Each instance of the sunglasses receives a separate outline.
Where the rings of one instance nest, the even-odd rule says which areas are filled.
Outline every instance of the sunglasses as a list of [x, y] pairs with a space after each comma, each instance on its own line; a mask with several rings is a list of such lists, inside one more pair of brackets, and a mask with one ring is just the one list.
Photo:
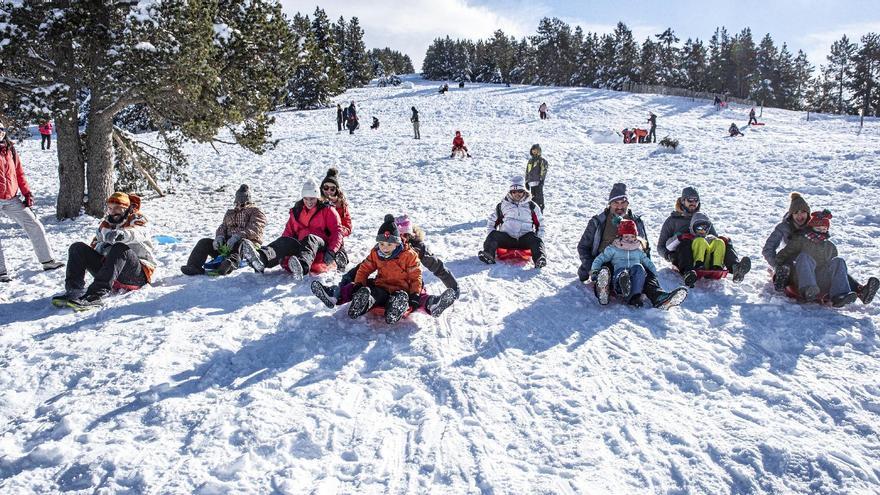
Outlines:
[[324, 185], [323, 187], [322, 185], [322, 190], [329, 191], [336, 191], [337, 189], [337, 187], [336, 186], [328, 185]]

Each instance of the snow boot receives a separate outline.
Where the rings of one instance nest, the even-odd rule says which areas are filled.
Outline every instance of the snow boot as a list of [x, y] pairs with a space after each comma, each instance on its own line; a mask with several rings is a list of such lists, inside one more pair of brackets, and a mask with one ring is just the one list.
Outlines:
[[679, 305], [686, 299], [688, 291], [686, 287], [679, 287], [671, 291], [663, 293], [658, 297], [654, 303], [654, 308], [666, 310]]
[[880, 280], [874, 277], [870, 277], [865, 285], [861, 286], [858, 291], [858, 296], [862, 303], [867, 305], [872, 301], [877, 291], [880, 286]]
[[179, 268], [183, 274], [190, 276], [201, 275], [205, 274], [204, 268], [187, 265], [184, 265]]
[[495, 257], [486, 252], [481, 250], [478, 254], [478, 258], [483, 262], [487, 264], [495, 264], [496, 262]]
[[630, 296], [631, 288], [631, 280], [628, 271], [624, 270], [618, 277], [618, 284], [621, 292], [620, 293], [621, 298], [625, 300], [629, 300]]
[[50, 261], [42, 262], [42, 266], [44, 271], [49, 271], [57, 269], [65, 266], [65, 263], [58, 261], [52, 260], [48, 260]]
[[545, 267], [547, 263], [546, 258], [542, 257], [541, 257], [534, 263], [536, 268], [540, 269]]
[[610, 293], [610, 280], [611, 278], [610, 269], [604, 267], [599, 270], [595, 283], [595, 291], [600, 305], [606, 305], [609, 303]]
[[83, 297], [76, 299], [68, 300], [67, 306], [77, 311], [84, 311], [98, 308], [103, 305], [103, 297], [107, 295], [107, 292], [97, 292], [95, 293], [86, 293]]
[[263, 261], [263, 255], [260, 251], [256, 249], [252, 242], [247, 239], [243, 239], [239, 248], [242, 256], [251, 267], [258, 273], [263, 273], [265, 269], [265, 261]]
[[820, 289], [816, 286], [807, 286], [800, 291], [803, 299], [807, 301], [815, 301], [820, 293]]
[[321, 284], [318, 280], [314, 280], [310, 286], [312, 293], [319, 299], [320, 299], [327, 308], [333, 308], [336, 304], [337, 298], [333, 296], [333, 291], [329, 288]]
[[395, 292], [390, 296], [385, 308], [385, 319], [386, 323], [391, 324], [398, 322], [409, 308], [409, 295], [404, 291], [400, 290]]
[[79, 299], [85, 295], [85, 289], [80, 291], [72, 292], [67, 292], [61, 293], [56, 295], [51, 298], [51, 302], [55, 307], [62, 308], [67, 307], [68, 301], [75, 300]]
[[219, 266], [214, 272], [215, 275], [219, 275], [224, 276], [229, 274], [233, 272], [238, 264], [237, 260], [233, 258], [228, 258], [223, 260]]
[[777, 268], [773, 275], [773, 280], [774, 288], [778, 291], [783, 291], [788, 284], [789, 279], [791, 271], [791, 265], [782, 265]]
[[10, 276], [5, 272], [1, 273], [0, 274], [0, 282], [11, 282], [12, 280]]
[[456, 298], [454, 289], [448, 288], [439, 296], [430, 296], [426, 304], [426, 308], [429, 314], [434, 317], [439, 317], [442, 313], [444, 311], [452, 305]]
[[369, 289], [366, 287], [362, 287], [356, 291], [353, 296], [348, 310], [348, 314], [351, 319], [356, 319], [368, 312], [372, 306], [374, 302]]
[[349, 259], [346, 252], [341, 249], [335, 253], [335, 259], [337, 272], [344, 273], [348, 263], [349, 263]]
[[287, 267], [294, 279], [298, 281], [304, 278], [303, 266], [298, 257], [290, 256], [287, 263]]
[[630, 298], [627, 304], [636, 308], [643, 308], [642, 294], [635, 294], [630, 297]]
[[732, 271], [733, 277], [733, 281], [737, 283], [743, 281], [746, 274], [750, 271], [751, 267], [751, 259], [747, 256], [743, 256], [739, 262], [733, 264]]
[[836, 308], [840, 308], [856, 301], [857, 299], [857, 294], [851, 291], [849, 292], [832, 297], [832, 306]]
[[690, 270], [683, 275], [683, 280], [685, 284], [688, 288], [693, 288], [698, 278], [697, 274], [694, 270]]

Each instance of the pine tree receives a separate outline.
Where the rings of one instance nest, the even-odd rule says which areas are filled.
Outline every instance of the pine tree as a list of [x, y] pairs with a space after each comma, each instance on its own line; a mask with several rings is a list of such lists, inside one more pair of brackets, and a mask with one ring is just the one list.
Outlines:
[[779, 53], [770, 35], [766, 34], [757, 48], [755, 62], [755, 75], [752, 87], [749, 89], [748, 96], [756, 100], [761, 104], [771, 106], [776, 106], [778, 97], [777, 95], [778, 85], [781, 82], [777, 79], [778, 71], [778, 63]]
[[828, 75], [832, 76], [836, 87], [835, 103], [836, 113], [841, 114], [846, 111], [846, 103], [848, 99], [847, 88], [851, 85], [849, 80], [852, 69], [853, 59], [856, 53], [857, 46], [849, 41], [848, 37], [845, 35], [840, 39], [832, 44], [829, 55], [827, 57], [828, 64], [826, 67]]
[[814, 69], [803, 50], [799, 50], [794, 62], [794, 80], [795, 84], [793, 97], [796, 103], [792, 108], [796, 110], [801, 110], [807, 107], [808, 98], [811, 85], [812, 74]]
[[678, 87], [681, 83], [682, 76], [680, 67], [677, 63], [679, 59], [679, 49], [675, 45], [680, 41], [671, 28], [667, 28], [663, 33], [655, 35], [658, 40], [659, 47], [656, 58], [659, 70], [656, 76], [659, 84], [672, 87]]
[[661, 83], [659, 76], [661, 71], [659, 52], [660, 47], [649, 38], [646, 38], [641, 47], [641, 53], [638, 76], [636, 82], [649, 85], [656, 85]]
[[880, 116], [880, 35], [873, 33], [868, 33], [861, 38], [861, 45], [853, 58], [852, 75], [848, 83], [849, 89], [853, 92], [850, 106], [853, 111], [860, 109], [867, 115]]
[[368, 84], [372, 76], [372, 72], [363, 38], [364, 32], [360, 25], [357, 17], [353, 17], [349, 23], [345, 31], [344, 38], [346, 57], [344, 61], [344, 69], [347, 88], [358, 87]]
[[341, 93], [345, 89], [346, 85], [345, 76], [338, 52], [340, 48], [334, 40], [331, 24], [325, 11], [319, 7], [316, 7], [311, 24], [311, 34], [323, 64], [323, 71], [326, 78], [327, 90], [331, 96]]
[[754, 85], [757, 76], [756, 69], [756, 50], [750, 28], [744, 28], [740, 34], [735, 37], [731, 44], [732, 80], [729, 82], [735, 96], [743, 98], [747, 97], [750, 90]]
[[575, 71], [573, 75], [573, 84], [586, 87], [596, 87], [598, 84], [598, 75], [600, 58], [599, 49], [599, 39], [597, 34], [593, 33], [588, 33], [584, 37], [579, 49], [575, 65]]
[[613, 52], [615, 55], [615, 63], [611, 72], [611, 77], [609, 85], [610, 89], [619, 90], [623, 89], [625, 84], [635, 81], [637, 73], [639, 58], [639, 49], [633, 37], [631, 30], [622, 22], [618, 22], [613, 35]]
[[683, 86], [696, 91], [709, 91], [709, 74], [707, 64], [707, 50], [703, 45], [702, 41], [698, 39], [693, 41], [689, 38], [682, 49], [678, 65], [682, 68], [682, 82]]

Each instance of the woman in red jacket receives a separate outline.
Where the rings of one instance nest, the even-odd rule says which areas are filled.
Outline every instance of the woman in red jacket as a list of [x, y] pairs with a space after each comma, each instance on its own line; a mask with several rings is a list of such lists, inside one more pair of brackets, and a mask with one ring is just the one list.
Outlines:
[[51, 149], [51, 142], [52, 126], [51, 122], [47, 119], [39, 125], [38, 129], [41, 136], [41, 149], [46, 150]]
[[267, 268], [277, 266], [286, 259], [286, 267], [298, 281], [308, 272], [319, 250], [324, 250], [324, 261], [329, 264], [335, 262], [341, 271], [347, 262], [344, 256], [337, 256], [342, 244], [341, 222], [337, 211], [328, 202], [320, 201], [320, 193], [316, 182], [308, 178], [302, 189], [302, 199], [296, 203], [290, 211], [290, 215], [282, 236], [258, 250], [248, 241], [242, 240], [241, 254], [255, 271], [262, 273]]
[[[343, 237], [348, 237], [352, 231], [352, 222], [347, 198], [340, 186], [338, 180], [338, 169], [330, 167], [327, 172], [321, 184], [321, 200], [330, 203], [336, 210], [340, 218], [340, 230]], [[344, 247], [344, 238], [343, 244], [337, 252], [336, 257], [337, 261], [342, 255], [345, 259], [343, 266], [347, 263], [348, 257]]]
[[[65, 265], [55, 260], [47, 240], [44, 228], [31, 209], [34, 202], [29, 186], [25, 178], [21, 161], [11, 141], [7, 137], [5, 128], [0, 123], [0, 211], [20, 225], [25, 231], [44, 270], [53, 270]], [[0, 282], [7, 282], [11, 281], [6, 268], [1, 239], [9, 234], [5, 233], [0, 238]], [[19, 199], [20, 192], [24, 199]]]

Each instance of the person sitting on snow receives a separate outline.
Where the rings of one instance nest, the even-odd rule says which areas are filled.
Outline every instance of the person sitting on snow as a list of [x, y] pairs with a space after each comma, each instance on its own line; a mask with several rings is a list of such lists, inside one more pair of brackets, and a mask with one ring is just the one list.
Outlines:
[[442, 94], [448, 92], [449, 88], [448, 89], [448, 84], [443, 84], [440, 88], [438, 92]]
[[[376, 239], [377, 243], [364, 261], [360, 264], [354, 280], [354, 289], [348, 312], [349, 318], [356, 319], [363, 315], [375, 306], [383, 306], [385, 310], [385, 321], [390, 324], [397, 322], [409, 308], [418, 306], [422, 285], [421, 270], [418, 257], [415, 251], [403, 243], [393, 215], [387, 214], [378, 231]], [[377, 271], [376, 277], [371, 280], [370, 275]]]
[[795, 283], [801, 297], [807, 301], [814, 301], [823, 293], [829, 295], [833, 307], [842, 307], [855, 301], [858, 296], [852, 289], [849, 282], [847, 265], [843, 258], [839, 257], [835, 244], [831, 241], [829, 232], [832, 215], [828, 209], [820, 212], [812, 212], [808, 221], [806, 231], [793, 236], [791, 240], [776, 256], [777, 268], [793, 262]]
[[[694, 187], [689, 186], [684, 188], [681, 195], [676, 201], [674, 210], [665, 221], [661, 229], [660, 236], [658, 240], [657, 249], [660, 254], [674, 265], [683, 276], [685, 284], [692, 288], [698, 277], [695, 271], [694, 258], [702, 245], [702, 241], [698, 241], [697, 251], [694, 250], [693, 242], [696, 236], [690, 230], [695, 221], [695, 216], [699, 211], [701, 206], [699, 194]], [[751, 261], [748, 256], [738, 259], [737, 254], [729, 239], [721, 238], [725, 245], [723, 264], [733, 276], [733, 282], [741, 282], [751, 268]], [[713, 225], [708, 222], [708, 217], [702, 217], [702, 221], [709, 223], [706, 233], [714, 238], [719, 237]], [[698, 216], [696, 222], [701, 221]]]
[[[578, 244], [577, 249], [581, 264], [578, 270], [578, 278], [582, 283], [590, 280], [593, 260], [611, 244], [617, 236], [617, 225], [625, 219], [633, 220], [636, 224], [638, 237], [643, 239], [647, 238], [642, 220], [630, 210], [626, 183], [616, 183], [612, 186], [606, 209], [591, 218]], [[668, 309], [680, 305], [687, 296], [687, 288], [680, 287], [668, 292], [662, 289], [654, 272], [648, 271], [645, 278], [644, 293], [655, 308]], [[594, 285], [594, 292], [601, 305], [608, 304], [610, 295], [610, 283], [613, 265], [606, 262], [601, 268]], [[650, 249], [647, 243], [644, 247], [645, 252], [650, 258]]]
[[379, 121], [377, 117], [373, 116], [372, 119], [372, 124], [370, 127], [370, 129], [378, 129], [379, 127]]
[[216, 231], [214, 238], [202, 238], [196, 245], [190, 255], [186, 264], [180, 267], [183, 274], [190, 275], [200, 275], [205, 274], [204, 264], [208, 257], [217, 257], [224, 253], [224, 258], [216, 270], [216, 274], [221, 275], [229, 274], [238, 267], [241, 259], [241, 248], [243, 242], [249, 242], [258, 246], [262, 244], [264, 230], [267, 220], [261, 209], [252, 203], [248, 184], [242, 184], [235, 194], [235, 202], [234, 207], [226, 211], [222, 222]]
[[744, 134], [740, 131], [738, 127], [735, 123], [731, 123], [731, 125], [729, 128], [729, 136], [732, 137], [740, 136], [744, 136]]
[[[90, 245], [78, 241], [70, 245], [65, 282], [65, 293], [54, 297], [51, 302], [58, 307], [68, 306], [77, 309], [99, 306], [112, 289], [136, 290], [151, 282], [157, 265], [153, 252], [154, 248], [147, 226], [147, 219], [140, 212], [140, 199], [137, 195], [115, 192], [107, 200], [106, 215], [99, 225], [97, 232]], [[93, 282], [85, 288], [85, 272], [92, 274]]]
[[452, 145], [452, 152], [450, 158], [454, 157], [458, 153], [464, 152], [467, 157], [471, 157], [468, 150], [460, 131], [456, 130]]
[[[776, 225], [773, 231], [766, 241], [763, 248], [762, 253], [769, 266], [774, 268], [773, 279], [775, 290], [784, 291], [785, 287], [796, 282], [793, 273], [794, 262], [779, 264], [777, 256], [780, 246], [784, 247], [795, 237], [801, 236], [809, 229], [807, 225], [810, 218], [810, 207], [800, 193], [793, 191], [790, 195], [790, 205], [781, 222]], [[848, 273], [848, 280], [851, 290], [855, 292], [863, 304], [868, 304], [872, 301], [880, 287], [880, 279], [871, 276], [864, 285], [860, 284]]]
[[483, 249], [478, 254], [479, 259], [487, 264], [495, 264], [497, 248], [514, 249], [530, 249], [533, 262], [536, 268], [543, 268], [546, 264], [543, 239], [544, 232], [543, 217], [540, 207], [531, 200], [531, 196], [524, 186], [523, 176], [516, 176], [512, 179], [509, 191], [490, 216], [487, 223], [488, 233], [483, 245]]
[[623, 143], [628, 144], [634, 142], [634, 131], [629, 129], [630, 128], [626, 128], [622, 131], [623, 139]]
[[249, 242], [243, 242], [241, 250], [241, 254], [250, 266], [257, 272], [262, 273], [265, 269], [280, 265], [292, 274], [296, 280], [302, 279], [310, 270], [318, 251], [324, 250], [324, 262], [328, 264], [335, 262], [339, 271], [343, 271], [348, 258], [338, 254], [342, 244], [342, 235], [339, 216], [336, 209], [327, 202], [321, 201], [317, 183], [311, 179], [307, 179], [302, 188], [301, 199], [291, 208], [289, 218], [281, 237], [258, 250]]
[[[424, 242], [424, 231], [412, 223], [406, 214], [395, 218], [402, 242], [416, 252], [423, 267], [427, 269], [441, 281], [447, 289], [440, 295], [429, 295], [422, 289], [419, 307], [432, 316], [438, 317], [459, 297], [459, 287], [455, 278], [444, 265], [441, 260], [430, 252]], [[313, 281], [311, 287], [313, 293], [329, 308], [350, 302], [357, 272], [360, 265], [355, 266], [343, 276], [338, 284], [334, 286], [325, 286], [317, 280]]]
[[642, 307], [642, 293], [644, 288], [646, 276], [646, 270], [650, 272], [656, 277], [657, 269], [645, 251], [646, 241], [639, 239], [635, 221], [628, 219], [623, 219], [617, 226], [617, 236], [591, 264], [590, 278], [595, 284], [598, 280], [600, 270], [604, 264], [611, 263], [613, 271], [613, 283], [616, 293], [620, 295], [627, 304], [637, 307]]

